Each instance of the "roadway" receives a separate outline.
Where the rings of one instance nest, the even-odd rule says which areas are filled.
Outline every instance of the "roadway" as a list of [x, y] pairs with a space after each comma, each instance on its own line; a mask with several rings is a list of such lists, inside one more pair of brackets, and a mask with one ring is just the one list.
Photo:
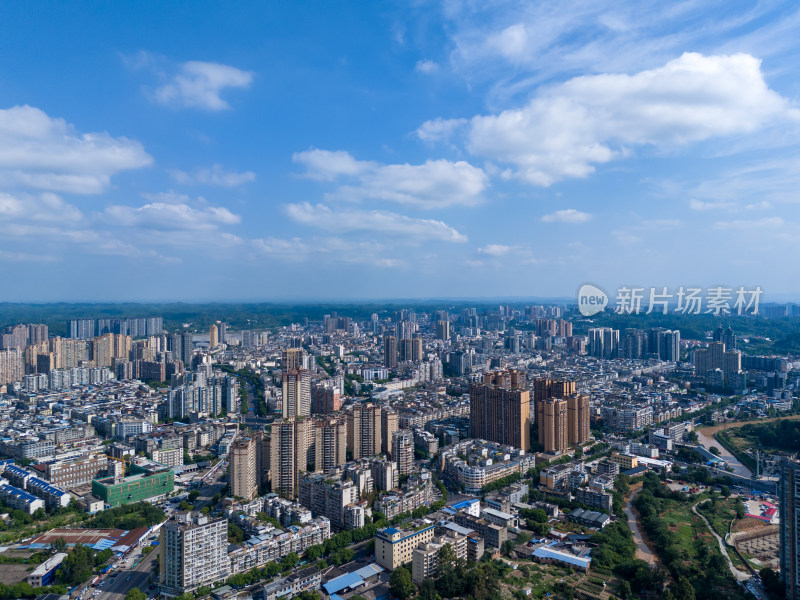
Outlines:
[[708, 451], [713, 446], [719, 449], [719, 457], [725, 461], [735, 474], [743, 477], [750, 478], [754, 475], [749, 468], [743, 464], [721, 444], [715, 440], [712, 433], [707, 434], [701, 429], [695, 429], [698, 437], [698, 443]]
[[[155, 592], [150, 593], [151, 577], [153, 563], [158, 557], [160, 546], [155, 546], [151, 552], [143, 558], [135, 568], [131, 567], [135, 559], [130, 558], [125, 561], [126, 568], [120, 569], [115, 577], [106, 576], [101, 587], [95, 588], [95, 600], [124, 600], [125, 595], [135, 587], [152, 597], [155, 596]], [[84, 600], [91, 596], [84, 594]]]

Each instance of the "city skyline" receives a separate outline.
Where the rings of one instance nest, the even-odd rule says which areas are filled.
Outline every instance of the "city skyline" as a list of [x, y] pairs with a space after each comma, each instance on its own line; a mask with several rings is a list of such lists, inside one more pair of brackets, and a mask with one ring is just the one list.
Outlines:
[[797, 28], [800, 12], [793, 3], [709, 2], [643, 8], [637, 3], [442, 4], [186, 5], [117, 3], [112, 7], [10, 4], [2, 7], [0, 119], [0, 257], [8, 302], [428, 298], [571, 298], [584, 282], [594, 282], [610, 292], [620, 286], [762, 286], [766, 302], [800, 298], [797, 267], [783, 257], [796, 249], [798, 166]]

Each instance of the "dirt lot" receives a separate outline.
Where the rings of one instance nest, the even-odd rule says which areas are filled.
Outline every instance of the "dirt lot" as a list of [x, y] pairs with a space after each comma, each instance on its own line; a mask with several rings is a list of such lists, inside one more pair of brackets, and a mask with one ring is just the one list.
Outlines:
[[8, 585], [12, 585], [24, 580], [27, 576], [37, 565], [31, 564], [26, 564], [9, 563], [5, 564], [0, 564], [0, 583]]

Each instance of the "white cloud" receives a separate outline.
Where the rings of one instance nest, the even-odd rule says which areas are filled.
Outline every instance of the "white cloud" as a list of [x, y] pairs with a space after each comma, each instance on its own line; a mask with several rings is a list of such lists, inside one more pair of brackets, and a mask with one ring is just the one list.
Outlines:
[[342, 176], [356, 176], [377, 167], [377, 163], [366, 161], [358, 161], [346, 151], [331, 151], [316, 149], [302, 152], [294, 153], [292, 157], [293, 161], [304, 165], [307, 170], [304, 176], [317, 180], [330, 181]]
[[563, 209], [550, 214], [545, 215], [541, 217], [541, 221], [546, 222], [582, 223], [591, 219], [591, 214], [573, 209]]
[[386, 235], [404, 236], [416, 240], [435, 240], [453, 242], [465, 242], [468, 238], [441, 221], [428, 219], [416, 219], [388, 211], [343, 209], [334, 210], [325, 205], [319, 204], [314, 206], [309, 203], [298, 203], [285, 206], [286, 214], [295, 222], [337, 233], [360, 231]]
[[215, 164], [210, 167], [201, 167], [196, 169], [191, 173], [179, 170], [170, 171], [171, 176], [179, 183], [186, 184], [197, 184], [212, 185], [226, 187], [234, 187], [253, 182], [256, 178], [256, 174], [251, 171], [239, 172], [226, 170], [220, 164]]
[[483, 247], [478, 249], [478, 252], [492, 256], [498, 257], [507, 254], [511, 248], [510, 246], [498, 244], [488, 244]]
[[415, 133], [420, 140], [427, 142], [437, 142], [449, 140], [457, 130], [464, 126], [468, 121], [462, 118], [456, 119], [444, 119], [438, 118], [423, 123], [416, 131]]
[[229, 109], [230, 105], [222, 99], [221, 94], [226, 88], [247, 89], [251, 84], [254, 74], [231, 66], [212, 62], [191, 61], [181, 64], [178, 71], [169, 82], [156, 89], [153, 94], [153, 99], [158, 103], [171, 106], [197, 108], [205, 110], [216, 111]]
[[460, 205], [474, 205], [480, 202], [482, 193], [488, 185], [488, 178], [484, 171], [464, 161], [429, 160], [420, 165], [400, 164], [381, 165], [373, 162], [356, 160], [348, 152], [336, 151], [313, 150], [293, 155], [293, 160], [307, 167], [306, 176], [314, 179], [330, 181], [342, 176], [355, 178], [355, 183], [340, 186], [330, 196], [352, 201], [370, 199], [387, 201], [429, 209]]
[[63, 119], [50, 117], [41, 110], [30, 106], [17, 106], [7, 109], [0, 109], [0, 184], [9, 187], [19, 187], [80, 194], [96, 194], [104, 191], [110, 186], [110, 178], [121, 171], [140, 168], [151, 164], [152, 160], [139, 142], [122, 137], [113, 137], [107, 133], [81, 133]]
[[517, 61], [528, 57], [530, 53], [529, 38], [525, 24], [518, 23], [508, 27], [497, 33], [490, 35], [487, 40], [487, 47], [495, 50], [508, 59], [513, 61]]
[[431, 60], [421, 60], [416, 63], [415, 67], [415, 71], [426, 74], [431, 74], [437, 72], [440, 66], [435, 62]]
[[260, 254], [290, 262], [303, 262], [311, 260], [318, 262], [322, 260], [338, 263], [359, 264], [385, 268], [397, 267], [404, 264], [402, 260], [385, 257], [380, 255], [384, 248], [381, 244], [370, 242], [355, 242], [335, 237], [304, 239], [298, 237], [287, 239], [272, 237], [252, 240], [253, 248]]
[[567, 178], [585, 177], [595, 171], [595, 166], [623, 156], [636, 146], [675, 147], [719, 137], [750, 133], [779, 122], [800, 120], [800, 111], [791, 107], [787, 100], [768, 88], [761, 72], [759, 60], [749, 55], [711, 56], [687, 53], [661, 67], [629, 75], [595, 75], [578, 77], [544, 91], [523, 108], [507, 110], [497, 115], [477, 116], [471, 120], [467, 146], [471, 153], [514, 165], [517, 177], [535, 185], [547, 186]]
[[139, 227], [147, 229], [170, 230], [213, 230], [222, 225], [237, 225], [241, 220], [240, 216], [232, 213], [224, 207], [214, 207], [194, 208], [186, 204], [164, 203], [151, 203], [138, 207], [134, 207], [118, 205], [108, 207], [103, 214], [104, 219], [108, 224], [127, 227]]
[[84, 217], [81, 211], [74, 206], [64, 202], [58, 195], [48, 192], [37, 194], [23, 194], [13, 195], [0, 192], [0, 221], [33, 222], [52, 222], [67, 223], [79, 221]]
[[719, 230], [740, 230], [763, 229], [767, 228], [774, 229], [782, 228], [786, 223], [782, 217], [766, 217], [761, 219], [721, 221], [714, 223], [713, 228]]

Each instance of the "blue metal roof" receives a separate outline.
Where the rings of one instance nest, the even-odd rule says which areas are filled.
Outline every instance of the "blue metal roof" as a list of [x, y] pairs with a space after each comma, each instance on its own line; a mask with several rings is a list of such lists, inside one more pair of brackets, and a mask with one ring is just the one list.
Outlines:
[[323, 585], [323, 587], [329, 595], [334, 594], [347, 588], [351, 588], [363, 584], [364, 582], [363, 578], [355, 572], [351, 573], [348, 573], [333, 579]]
[[384, 530], [386, 534], [393, 535], [399, 532], [396, 528], [390, 527]]
[[371, 563], [353, 572], [358, 575], [365, 579], [374, 576], [384, 571], [383, 567], [380, 566], [375, 563]]
[[567, 552], [563, 552], [553, 549], [549, 545], [537, 548], [533, 551], [533, 555], [539, 558], [556, 560], [583, 568], [588, 568], [591, 562], [591, 558], [584, 558], [573, 555]]

